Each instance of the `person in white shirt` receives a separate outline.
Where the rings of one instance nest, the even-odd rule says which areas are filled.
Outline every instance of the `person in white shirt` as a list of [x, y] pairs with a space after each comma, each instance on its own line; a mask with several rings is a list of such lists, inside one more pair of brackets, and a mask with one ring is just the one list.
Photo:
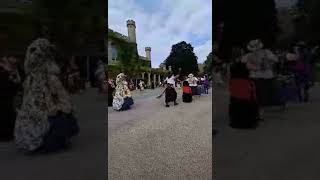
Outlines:
[[196, 95], [198, 94], [197, 91], [197, 86], [198, 86], [197, 84], [198, 80], [193, 74], [189, 74], [187, 80], [189, 84], [189, 87], [190, 85], [192, 91], [192, 95]]
[[165, 90], [164, 90], [162, 94], [160, 94], [157, 98], [163, 97], [162, 96], [164, 93], [165, 95], [165, 101], [166, 107], [170, 107], [169, 104], [170, 102], [174, 102], [174, 105], [178, 105], [177, 101], [176, 103], [177, 97], [177, 93], [174, 87], [176, 78], [180, 76], [179, 75], [175, 76], [173, 74], [170, 78], [166, 78], [167, 86]]
[[257, 97], [259, 103], [260, 109], [260, 116], [262, 119], [262, 107], [269, 105], [273, 103], [272, 101], [274, 97], [273, 92], [273, 80], [275, 76], [273, 69], [273, 65], [278, 62], [278, 58], [269, 50], [263, 48], [263, 43], [258, 39], [249, 42], [247, 49], [252, 52], [247, 54], [243, 57], [241, 61], [246, 64], [247, 68], [249, 69], [250, 75], [249, 77], [254, 81], [256, 87]]

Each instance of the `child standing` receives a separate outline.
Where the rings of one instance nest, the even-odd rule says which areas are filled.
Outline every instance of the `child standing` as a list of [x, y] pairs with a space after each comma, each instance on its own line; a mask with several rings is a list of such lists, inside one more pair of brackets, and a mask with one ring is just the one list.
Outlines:
[[184, 81], [183, 84], [183, 93], [182, 98], [183, 102], [188, 103], [192, 102], [192, 91], [190, 87], [188, 82], [186, 81]]

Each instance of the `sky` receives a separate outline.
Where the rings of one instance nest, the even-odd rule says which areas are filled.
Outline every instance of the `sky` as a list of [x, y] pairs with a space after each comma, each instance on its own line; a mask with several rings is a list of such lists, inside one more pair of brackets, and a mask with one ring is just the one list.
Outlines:
[[275, 0], [275, 1], [277, 5], [277, 7], [289, 7], [293, 5], [298, 1], [296, 0]]
[[133, 19], [136, 23], [136, 34], [139, 56], [145, 56], [145, 47], [151, 47], [151, 55], [152, 67], [156, 68], [169, 56], [172, 45], [183, 41], [191, 44], [194, 48], [194, 52], [198, 58], [198, 63], [201, 63], [205, 61], [207, 56], [212, 50], [212, 0], [139, 0], [108, 0], [108, 24], [109, 28], [122, 34], [127, 35], [126, 21], [129, 19]]

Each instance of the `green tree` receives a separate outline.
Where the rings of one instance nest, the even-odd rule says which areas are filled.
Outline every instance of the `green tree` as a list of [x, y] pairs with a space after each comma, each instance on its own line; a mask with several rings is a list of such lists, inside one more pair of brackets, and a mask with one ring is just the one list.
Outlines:
[[48, 31], [46, 35], [60, 46], [67, 51], [75, 50], [81, 48], [88, 48], [91, 46], [102, 51], [104, 50], [104, 38], [106, 18], [105, 14], [107, 5], [105, 1], [77, 0], [34, 0], [30, 8], [25, 10], [32, 14], [34, 21], [34, 25], [38, 27], [39, 33], [43, 35], [43, 27], [46, 27]]
[[208, 75], [211, 75], [212, 73], [213, 68], [212, 64], [213, 60], [212, 52], [210, 52], [208, 56], [207, 57], [207, 58], [204, 63], [204, 73]]
[[303, 40], [315, 42], [319, 43], [320, 41], [320, 32], [319, 34], [320, 28], [319, 20], [320, 16], [320, 2], [316, 0], [299, 0], [297, 3], [297, 11], [295, 11], [295, 15], [296, 19], [295, 19], [297, 35], [297, 40]]
[[276, 7], [274, 0], [241, 0], [243, 1], [235, 0], [216, 0], [217, 7], [215, 7], [221, 14], [215, 20], [219, 22], [214, 23], [213, 29], [217, 30], [217, 26], [220, 22], [224, 22], [224, 25], [222, 41], [220, 45], [220, 50], [222, 50], [218, 53], [228, 59], [231, 54], [232, 46], [238, 46], [245, 47], [248, 42], [253, 39], [259, 38], [263, 41], [266, 47], [272, 47], [276, 39], [278, 28], [277, 12]]
[[180, 73], [182, 76], [187, 75], [191, 73], [197, 74], [199, 70], [198, 67], [197, 57], [194, 53], [193, 51], [194, 49], [191, 44], [187, 43], [183, 41], [172, 46], [171, 52], [169, 56], [165, 59], [165, 64], [168, 69], [170, 65], [174, 74], [178, 74], [179, 73], [179, 69], [181, 68], [181, 72]]

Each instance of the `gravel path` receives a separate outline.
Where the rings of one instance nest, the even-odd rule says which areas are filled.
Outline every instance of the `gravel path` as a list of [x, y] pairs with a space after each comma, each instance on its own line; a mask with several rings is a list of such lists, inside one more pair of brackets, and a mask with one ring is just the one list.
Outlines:
[[0, 179], [3, 180], [95, 180], [106, 179], [107, 176], [106, 167], [107, 156], [106, 131], [107, 124], [105, 119], [107, 114], [105, 108], [106, 102], [106, 98], [102, 96], [97, 96], [97, 89], [88, 89], [83, 94], [74, 96], [73, 101], [76, 108], [76, 116], [78, 120], [80, 128], [80, 134], [72, 140], [72, 146], [70, 149], [60, 152], [49, 154], [30, 156], [18, 152], [13, 143], [0, 143]]
[[312, 101], [309, 103], [300, 105], [296, 104], [290, 104], [286, 112], [282, 112], [277, 108], [271, 108], [266, 110], [265, 123], [255, 130], [236, 130], [229, 128], [227, 113], [228, 97], [227, 93], [220, 91], [214, 93], [213, 101], [214, 111], [214, 126], [219, 130], [214, 140], [215, 151], [214, 176], [216, 180], [282, 180], [286, 179], [295, 180], [312, 180], [320, 178], [319, 164], [320, 158], [319, 154], [320, 150], [320, 135], [319, 131], [320, 123], [319, 119], [320, 91], [319, 86], [312, 89], [311, 95]]
[[179, 105], [168, 108], [164, 107], [164, 99], [157, 99], [153, 98], [141, 100], [137, 100], [133, 109], [123, 112], [117, 112], [109, 109], [108, 116], [108, 177], [112, 180], [186, 180], [208, 180], [212, 178], [212, 96], [208, 95], [196, 98], [191, 104], [182, 103], [179, 95]]

